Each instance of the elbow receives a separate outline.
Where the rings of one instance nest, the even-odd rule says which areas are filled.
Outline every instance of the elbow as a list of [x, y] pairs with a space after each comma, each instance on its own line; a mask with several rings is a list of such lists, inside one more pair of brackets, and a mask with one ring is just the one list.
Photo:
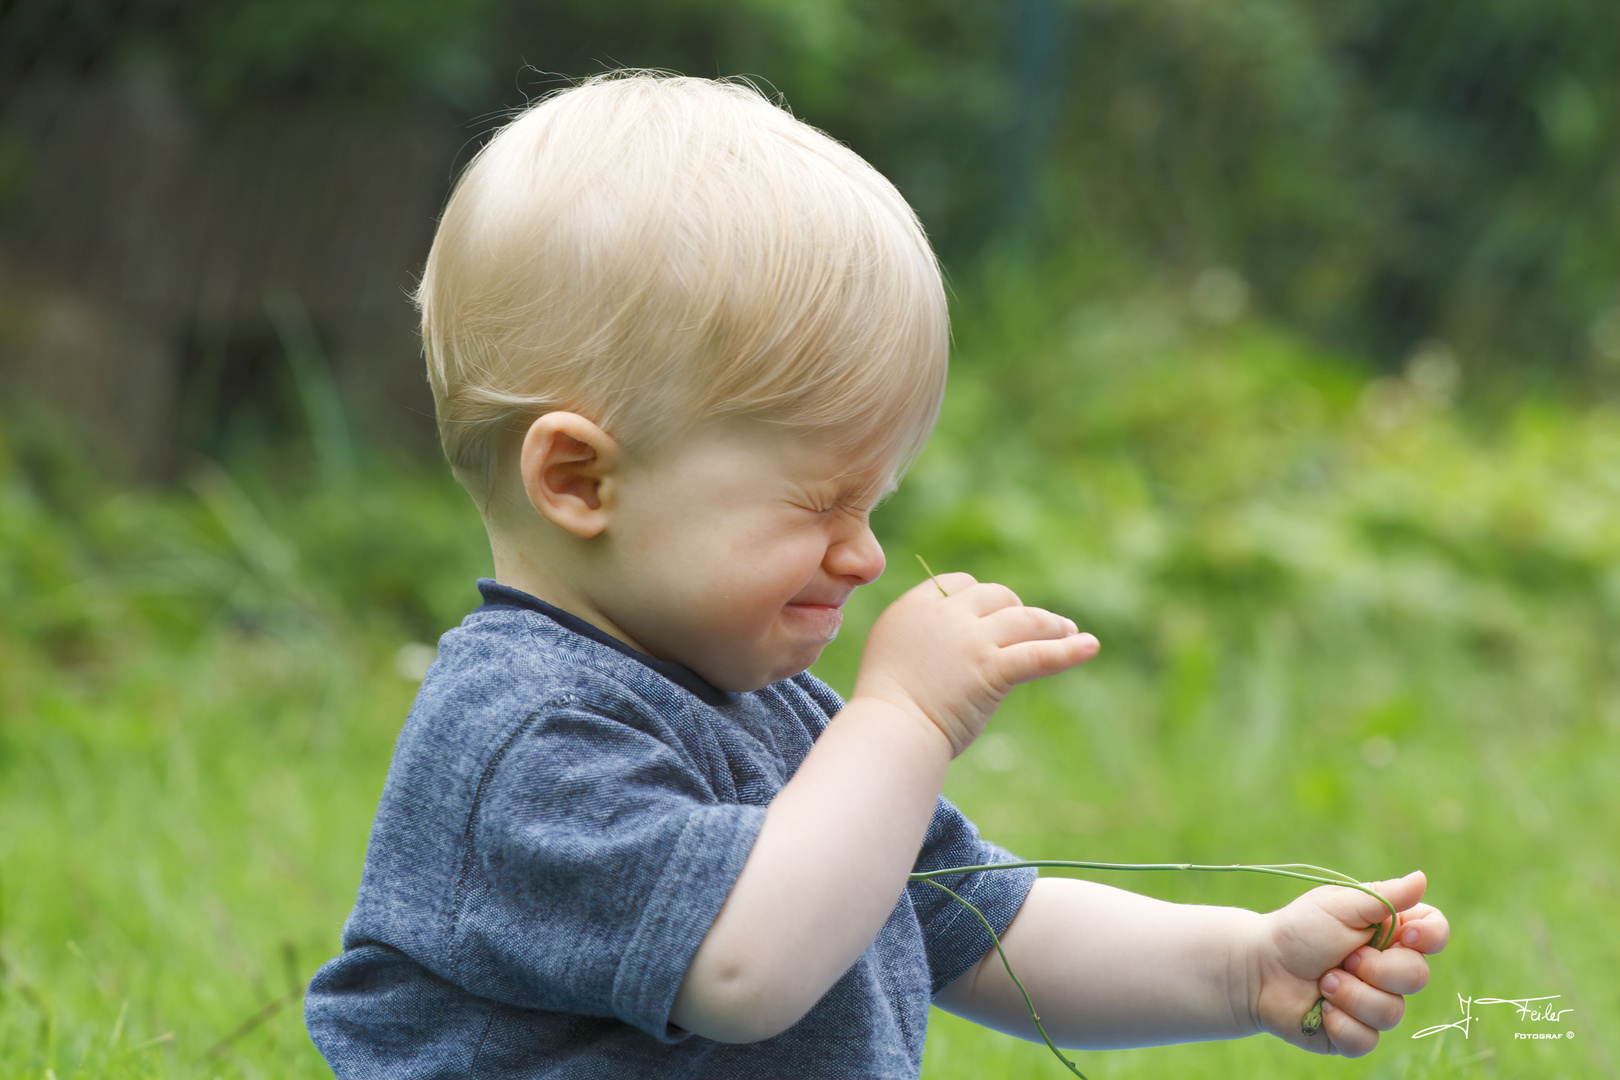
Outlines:
[[746, 1044], [760, 1042], [774, 1037], [790, 1029], [803, 1016], [795, 1016], [785, 1020], [777, 1017], [741, 1012], [707, 1018], [699, 1029], [686, 1028], [696, 1034], [716, 1042], [731, 1044]]
[[803, 1018], [821, 995], [810, 996], [809, 988], [784, 985], [782, 980], [767, 978], [764, 972], [741, 965], [727, 966], [727, 970], [709, 971], [689, 970], [677, 994], [669, 1018], [676, 1025], [693, 1034], [722, 1043], [737, 1044], [760, 1042], [785, 1032]]

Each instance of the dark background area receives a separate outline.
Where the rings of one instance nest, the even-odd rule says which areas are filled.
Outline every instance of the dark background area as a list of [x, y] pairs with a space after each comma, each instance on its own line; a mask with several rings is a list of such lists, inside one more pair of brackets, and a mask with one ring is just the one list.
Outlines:
[[225, 459], [306, 426], [311, 394], [329, 387], [366, 440], [431, 452], [431, 404], [420, 373], [408, 296], [454, 173], [510, 110], [574, 78], [622, 65], [754, 78], [889, 174], [919, 210], [960, 295], [1011, 261], [1063, 301], [1178, 287], [1218, 319], [1247, 311], [1298, 330], [1376, 374], [1426, 356], [1484, 400], [1535, 393], [1608, 393], [1608, 369], [1620, 365], [1620, 6], [1595, 0], [1473, 0], [1469, 2], [1192, 0], [844, 0], [740, 3], [715, 0], [348, 0], [8, 0], [0, 5], [0, 391], [13, 426], [42, 402], [65, 416], [108, 475], [159, 481], [179, 476], [196, 455]]

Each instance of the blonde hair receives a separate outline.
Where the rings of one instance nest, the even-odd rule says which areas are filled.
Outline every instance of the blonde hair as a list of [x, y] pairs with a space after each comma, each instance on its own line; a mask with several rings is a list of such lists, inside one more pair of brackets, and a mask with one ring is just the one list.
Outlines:
[[948, 344], [946, 302], [937, 263], [916, 217], [897, 190], [858, 155], [767, 100], [752, 85], [637, 72], [614, 72], [555, 93], [516, 116], [482, 149], [460, 177], [439, 225], [417, 296], [441, 439], [457, 478], [475, 494], [492, 492], [504, 445], [534, 417], [559, 408], [587, 415], [633, 453], [722, 417], [750, 417], [825, 436], [842, 448], [887, 447], [904, 468], [926, 440], [942, 399]]

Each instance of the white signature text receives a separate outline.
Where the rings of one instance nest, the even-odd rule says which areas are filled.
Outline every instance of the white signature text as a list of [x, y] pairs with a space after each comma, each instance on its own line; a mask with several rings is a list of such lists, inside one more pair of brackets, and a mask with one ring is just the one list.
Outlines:
[[1518, 999], [1505, 999], [1493, 997], [1468, 998], [1458, 994], [1458, 999], [1463, 1015], [1461, 1020], [1452, 1023], [1435, 1025], [1416, 1032], [1412, 1036], [1415, 1040], [1449, 1030], [1461, 1030], [1466, 1039], [1469, 1034], [1471, 1023], [1478, 1018], [1472, 1016], [1472, 1006], [1507, 1005], [1515, 1007], [1520, 1021], [1551, 1023], [1561, 1023], [1563, 1015], [1573, 1012], [1573, 1008], [1557, 1009], [1552, 1003], [1560, 999], [1562, 995], [1555, 995]]

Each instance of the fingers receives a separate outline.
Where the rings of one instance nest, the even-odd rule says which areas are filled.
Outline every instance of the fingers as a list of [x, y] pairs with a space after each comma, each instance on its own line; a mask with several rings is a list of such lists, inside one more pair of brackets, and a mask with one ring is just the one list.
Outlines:
[[929, 588], [936, 595], [942, 589], [947, 597], [982, 619], [993, 644], [1002, 649], [1027, 643], [1063, 639], [1078, 636], [1086, 640], [1066, 644], [1059, 649], [1039, 648], [1028, 651], [1029, 655], [1014, 664], [1022, 676], [1008, 675], [1009, 681], [1016, 683], [1060, 671], [1095, 655], [1099, 647], [1095, 638], [1088, 634], [1082, 635], [1072, 620], [1041, 608], [1025, 606], [1013, 590], [997, 583], [979, 582], [966, 572], [937, 575], [938, 589]]
[[[1002, 584], [978, 581], [967, 573], [944, 573], [916, 585], [879, 620], [896, 627], [914, 621], [904, 637], [923, 646], [884, 651], [876, 647], [880, 639], [876, 628], [862, 660], [879, 666], [891, 661], [921, 677], [902, 683], [913, 700], [928, 700], [922, 711], [944, 727], [959, 726], [975, 734], [1012, 686], [1061, 672], [1094, 656], [1100, 648], [1096, 638], [1080, 632], [1074, 621], [1038, 607], [1025, 606], [1016, 593]], [[957, 726], [940, 720], [950, 714], [968, 718]], [[952, 735], [953, 746], [961, 741]]]
[[1040, 608], [1018, 606], [1001, 608], [984, 617], [983, 621], [999, 651], [997, 666], [1000, 675], [1010, 684], [1017, 684], [1058, 673], [1095, 656], [1100, 647], [1095, 636], [1080, 632], [1073, 621]]
[[1061, 637], [1079, 632], [1073, 621], [1040, 608], [1025, 606], [1016, 593], [1006, 586], [991, 582], [979, 582], [967, 573], [950, 573], [937, 576], [937, 590], [931, 582], [927, 591], [936, 594], [943, 590], [946, 596], [977, 616], [993, 621], [996, 628], [995, 642], [999, 647], [1031, 639]]
[[[1397, 1026], [1405, 1012], [1404, 996], [1422, 990], [1430, 980], [1426, 953], [1438, 951], [1446, 945], [1450, 930], [1442, 912], [1419, 901], [1428, 883], [1420, 871], [1401, 878], [1367, 884], [1378, 896], [1354, 888], [1327, 886], [1313, 890], [1278, 912], [1282, 955], [1292, 974], [1303, 979], [1323, 1000], [1321, 1031], [1297, 1043], [1309, 1049], [1355, 1057], [1368, 1053], [1377, 1044], [1379, 1033]], [[1390, 922], [1390, 910], [1378, 897], [1385, 897], [1399, 914], [1399, 924], [1388, 947], [1381, 951], [1368, 942], [1368, 926]], [[1276, 1020], [1276, 1031], [1295, 1042], [1289, 1027]], [[1283, 1010], [1282, 1015], [1291, 1023], [1297, 1003]], [[1348, 943], [1358, 943], [1347, 955], [1339, 952]], [[1343, 956], [1336, 967], [1329, 967], [1337, 956]], [[1372, 935], [1375, 943], [1383, 940], [1381, 933]]]
[[1395, 948], [1382, 952], [1369, 946], [1364, 946], [1345, 958], [1339, 968], [1370, 986], [1392, 994], [1402, 995], [1416, 993], [1428, 984], [1430, 973], [1426, 959], [1422, 954], [1407, 948]]
[[[1404, 996], [1424, 989], [1430, 977], [1426, 956], [1411, 947], [1398, 947], [1383, 951], [1365, 945], [1346, 957], [1340, 968], [1324, 974], [1317, 987], [1325, 999], [1323, 1025], [1336, 1051], [1348, 1057], [1362, 1056], [1376, 1045], [1378, 1032], [1392, 1030], [1404, 1016]], [[1436, 910], [1428, 908], [1418, 921], [1427, 921], [1431, 915], [1443, 919]]]
[[1002, 609], [1022, 607], [1022, 602], [1015, 592], [1006, 586], [991, 582], [978, 582], [972, 575], [962, 572], [937, 574], [934, 579], [914, 587], [914, 591], [919, 591], [936, 596], [941, 592], [976, 615], [985, 616]]
[[1377, 1042], [1377, 1033], [1395, 1028], [1404, 1015], [1405, 1001], [1400, 995], [1386, 992], [1370, 985], [1348, 972], [1337, 969], [1324, 976], [1318, 985], [1326, 1002], [1323, 1013], [1323, 1027], [1338, 1052], [1348, 1057], [1360, 1056], [1370, 1051]]
[[1449, 924], [1443, 913], [1429, 905], [1419, 904], [1403, 912], [1401, 925], [1395, 936], [1394, 942], [1408, 950], [1424, 954], [1439, 953], [1449, 941]]
[[[988, 582], [978, 583], [968, 574], [949, 574], [940, 580], [951, 598], [964, 605], [976, 615], [984, 616], [1003, 609], [1021, 607], [1022, 603], [1016, 593], [1005, 585]], [[944, 579], [965, 579], [965, 587], [954, 580], [948, 581]]]
[[991, 638], [998, 647], [1005, 647], [1026, 641], [1067, 637], [1079, 632], [1073, 620], [1039, 608], [1018, 606], [1002, 608], [982, 617], [991, 634]]
[[1060, 672], [1092, 658], [1100, 649], [1099, 641], [1090, 633], [1073, 633], [1058, 639], [1027, 641], [1002, 649], [1000, 658], [1002, 673], [1010, 684], [1019, 684]]
[[1376, 1046], [1380, 1033], [1342, 1009], [1335, 1007], [1330, 1000], [1324, 1004], [1323, 1021], [1321, 1035], [1325, 1035], [1329, 1044], [1328, 1053], [1335, 1053], [1351, 1058], [1365, 1056]]

